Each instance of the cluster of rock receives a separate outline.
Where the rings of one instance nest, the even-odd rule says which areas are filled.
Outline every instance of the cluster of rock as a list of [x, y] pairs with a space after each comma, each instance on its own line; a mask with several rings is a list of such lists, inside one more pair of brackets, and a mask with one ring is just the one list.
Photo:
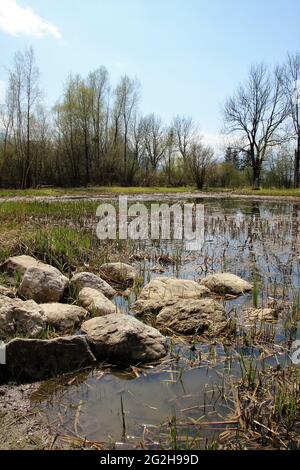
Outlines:
[[177, 279], [162, 277], [152, 280], [141, 292], [139, 298], [133, 306], [133, 309], [137, 315], [147, 318], [153, 314], [156, 314], [156, 325], [159, 329], [174, 332], [180, 334], [197, 335], [206, 334], [216, 336], [220, 334], [225, 330], [227, 323], [226, 315], [224, 307], [212, 297], [215, 294], [228, 294], [238, 296], [252, 291], [252, 285], [234, 274], [226, 273], [219, 273], [217, 274], [208, 276], [199, 283], [191, 280]]
[[[112, 284], [92, 273], [77, 273], [70, 280], [58, 270], [29, 256], [16, 256], [8, 259], [0, 268], [10, 276], [20, 280], [17, 291], [4, 287], [0, 287], [0, 341], [12, 339], [6, 343], [6, 365], [1, 367], [0, 375], [24, 380], [36, 380], [93, 365], [100, 361], [108, 360], [118, 363], [132, 364], [155, 361], [167, 354], [166, 339], [160, 332], [129, 315], [122, 314], [111, 300], [117, 293], [112, 285], [125, 288], [132, 286], [138, 276], [137, 271], [132, 267], [123, 263], [108, 263], [100, 267]], [[49, 328], [59, 334], [74, 334], [70, 336], [60, 336], [53, 339], [40, 339]], [[76, 297], [78, 306], [62, 302], [69, 292]]]
[[[0, 268], [20, 282], [17, 291], [0, 286], [0, 341], [8, 341], [6, 345], [6, 365], [0, 367], [0, 375], [24, 380], [37, 380], [74, 370], [108, 360], [112, 363], [134, 364], [156, 361], [167, 354], [167, 341], [163, 333], [176, 333], [186, 335], [219, 335], [226, 329], [227, 321], [224, 307], [213, 298], [213, 293], [239, 295], [251, 291], [252, 285], [234, 275], [225, 273], [209, 276], [199, 283], [189, 280], [161, 277], [153, 280], [143, 288], [138, 299], [132, 308], [136, 316], [127, 315], [117, 308], [112, 299], [121, 288], [125, 290], [133, 286], [138, 277], [138, 272], [132, 266], [122, 263], [106, 263], [100, 267], [101, 277], [87, 272], [75, 274], [70, 280], [57, 269], [28, 256], [10, 257]], [[62, 336], [51, 339], [43, 339], [43, 333], [49, 329]], [[65, 303], [70, 294], [77, 299], [77, 305]], [[155, 313], [155, 328], [147, 324], [147, 317], [152, 316], [151, 324]], [[141, 322], [137, 317], [144, 317]]]

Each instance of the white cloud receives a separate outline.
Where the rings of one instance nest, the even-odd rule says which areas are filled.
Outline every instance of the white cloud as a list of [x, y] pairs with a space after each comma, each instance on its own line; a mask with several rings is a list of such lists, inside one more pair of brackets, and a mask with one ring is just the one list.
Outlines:
[[225, 137], [223, 134], [211, 133], [205, 132], [201, 132], [202, 137], [205, 144], [216, 148], [217, 147], [223, 146], [225, 142]]
[[219, 158], [223, 156], [226, 148], [229, 145], [228, 136], [225, 135], [220, 133], [211, 133], [202, 131], [201, 135], [203, 139], [203, 143], [213, 148], [216, 157]]
[[0, 105], [4, 103], [5, 101], [6, 84], [5, 83], [3, 80], [0, 80]]
[[52, 35], [55, 39], [60, 39], [61, 35], [57, 27], [39, 17], [29, 7], [22, 7], [17, 4], [16, 0], [0, 0], [0, 30], [1, 30], [13, 36], [21, 35], [34, 36], [39, 37], [46, 34]]

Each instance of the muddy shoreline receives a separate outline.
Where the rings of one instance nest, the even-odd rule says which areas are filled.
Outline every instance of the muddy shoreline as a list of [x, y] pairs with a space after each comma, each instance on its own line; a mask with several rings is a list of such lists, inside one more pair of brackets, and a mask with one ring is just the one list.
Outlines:
[[49, 427], [45, 425], [42, 421], [39, 408], [31, 402], [30, 395], [39, 388], [39, 383], [20, 385], [9, 384], [0, 386], [0, 418], [1, 422], [0, 431], [0, 450], [42, 450], [56, 448], [54, 438], [49, 431]]

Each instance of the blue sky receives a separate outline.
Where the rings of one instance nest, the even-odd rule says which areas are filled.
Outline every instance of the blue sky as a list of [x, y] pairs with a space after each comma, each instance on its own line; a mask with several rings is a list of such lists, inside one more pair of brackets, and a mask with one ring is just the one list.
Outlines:
[[46, 91], [46, 100], [49, 105], [53, 104], [61, 93], [64, 80], [70, 72], [78, 72], [84, 76], [101, 65], [108, 67], [113, 85], [120, 75], [126, 73], [140, 80], [142, 87], [141, 109], [144, 113], [155, 112], [167, 121], [177, 114], [192, 116], [203, 132], [213, 136], [219, 133], [222, 125], [220, 109], [225, 98], [233, 92], [240, 81], [244, 78], [251, 63], [263, 61], [273, 64], [284, 61], [287, 51], [295, 52], [300, 49], [300, 0], [104, 0], [0, 0], [0, 89], [7, 78], [6, 67], [10, 65], [15, 52], [30, 44], [34, 47], [41, 74], [41, 82]]

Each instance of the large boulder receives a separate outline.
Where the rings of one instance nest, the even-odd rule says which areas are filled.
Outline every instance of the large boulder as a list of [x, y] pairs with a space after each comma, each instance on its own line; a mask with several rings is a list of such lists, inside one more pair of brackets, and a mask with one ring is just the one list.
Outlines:
[[192, 280], [181, 279], [165, 277], [160, 277], [152, 280], [143, 288], [139, 296], [139, 299], [146, 300], [161, 300], [165, 301], [176, 298], [179, 299], [198, 299], [204, 296], [206, 296], [210, 293], [209, 289], [204, 286], [200, 285], [196, 282]]
[[79, 292], [78, 299], [79, 304], [88, 311], [91, 315], [96, 316], [103, 316], [119, 312], [116, 305], [112, 302], [99, 291], [91, 288], [85, 287]]
[[10, 275], [14, 276], [17, 273], [21, 275], [23, 275], [28, 268], [36, 266], [41, 263], [39, 261], [32, 257], [27, 255], [22, 255], [20, 256], [16, 256], [8, 258], [0, 267], [1, 270], [6, 272]]
[[230, 273], [215, 273], [217, 274], [210, 275], [205, 278], [201, 280], [201, 285], [203, 285], [210, 289], [213, 292], [221, 295], [225, 295], [227, 294], [236, 296], [247, 293], [252, 291], [252, 285], [238, 276]]
[[92, 288], [98, 290], [103, 293], [106, 297], [111, 298], [116, 294], [116, 291], [104, 280], [100, 277], [92, 273], [86, 272], [76, 273], [71, 279], [70, 282], [70, 287], [77, 295], [83, 288], [87, 287]]
[[39, 380], [51, 377], [55, 377], [59, 374], [72, 371], [95, 364], [96, 360], [90, 348], [85, 336], [71, 336], [69, 337], [61, 337], [50, 340], [24, 339], [17, 338], [9, 342], [6, 346], [6, 366], [1, 366], [7, 369], [8, 375], [15, 380]]
[[38, 336], [46, 326], [43, 312], [38, 304], [31, 300], [27, 301], [23, 301], [20, 299], [12, 299], [4, 296], [0, 296], [0, 340], [2, 340], [13, 337], [17, 335], [25, 336], [31, 338]]
[[37, 265], [29, 267], [24, 274], [18, 290], [20, 297], [27, 299], [32, 299], [39, 303], [58, 302], [61, 300], [68, 285], [68, 278], [62, 274], [59, 270], [52, 266], [41, 263], [38, 263]]
[[108, 263], [104, 264], [100, 267], [100, 271], [101, 277], [103, 277], [108, 283], [118, 287], [122, 289], [133, 286], [133, 285], [138, 277], [138, 273], [135, 268], [127, 264], [119, 262], [115, 262], [113, 263]]
[[135, 318], [129, 315], [121, 315], [113, 314], [102, 317], [94, 318], [83, 323], [81, 327], [82, 332], [86, 333], [93, 352], [96, 357], [99, 361], [108, 360], [114, 363], [135, 364], [156, 361], [165, 356], [167, 351], [166, 338], [161, 335], [159, 331], [152, 327], [144, 324]]
[[186, 299], [198, 299], [207, 296], [211, 293], [208, 288], [192, 280], [179, 279], [175, 278], [161, 277], [151, 280], [142, 290], [138, 299], [132, 307], [135, 313], [139, 315], [150, 314], [157, 314], [165, 306], [170, 305], [179, 300]]
[[46, 304], [40, 304], [40, 307], [43, 313], [46, 323], [57, 331], [62, 332], [72, 331], [82, 323], [88, 316], [88, 312], [83, 308], [75, 305], [71, 305], [58, 303], [48, 303]]
[[15, 292], [14, 290], [0, 285], [0, 295], [12, 298], [15, 298]]
[[190, 335], [199, 334], [197, 335], [207, 334], [212, 336], [216, 336], [222, 333], [225, 329], [227, 324], [225, 310], [222, 305], [212, 299], [203, 298], [198, 300], [194, 299], [186, 300], [180, 300], [173, 304], [162, 309], [156, 318], [156, 326], [163, 331], [170, 331], [185, 335]]

